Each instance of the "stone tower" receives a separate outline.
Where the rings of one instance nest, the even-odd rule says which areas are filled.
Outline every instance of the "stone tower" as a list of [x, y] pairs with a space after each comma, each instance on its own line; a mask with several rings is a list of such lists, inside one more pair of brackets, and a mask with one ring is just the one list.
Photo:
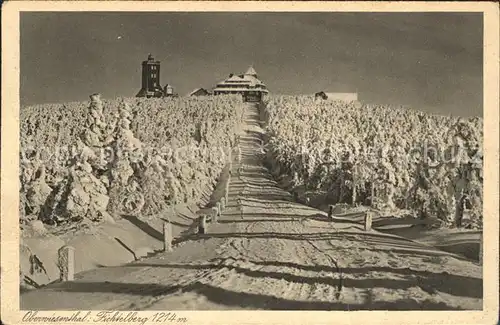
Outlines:
[[148, 97], [146, 98], [155, 97], [163, 97], [163, 92], [162, 88], [160, 84], [160, 61], [156, 61], [150, 53], [147, 60], [142, 62], [142, 87], [136, 97]]

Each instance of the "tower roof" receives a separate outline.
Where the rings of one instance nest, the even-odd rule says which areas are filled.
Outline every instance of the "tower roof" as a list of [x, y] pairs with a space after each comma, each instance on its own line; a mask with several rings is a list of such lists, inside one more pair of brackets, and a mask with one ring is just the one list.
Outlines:
[[156, 61], [153, 55], [152, 54], [148, 54], [147, 60], [142, 61], [142, 63], [143, 65], [158, 64], [161, 62], [157, 60]]
[[254, 68], [252, 67], [254, 66], [250, 66], [246, 72], [245, 75], [250, 75], [257, 76], [257, 74]]

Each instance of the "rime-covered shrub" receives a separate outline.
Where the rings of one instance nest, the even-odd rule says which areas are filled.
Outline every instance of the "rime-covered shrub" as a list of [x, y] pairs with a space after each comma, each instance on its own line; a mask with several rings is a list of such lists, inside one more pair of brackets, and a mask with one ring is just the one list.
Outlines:
[[371, 204], [379, 208], [392, 209], [412, 209], [419, 217], [437, 216], [446, 223], [460, 226], [464, 211], [469, 215], [473, 227], [479, 227], [482, 222], [482, 142], [482, 119], [433, 115], [400, 107], [376, 105], [365, 105], [359, 108], [350, 103], [318, 100], [304, 96], [271, 96], [262, 112], [267, 123], [269, 156], [279, 168], [280, 173], [292, 176], [295, 185], [313, 189], [326, 189], [333, 203]]
[[110, 101], [102, 101], [99, 94], [93, 94], [90, 103], [72, 103], [56, 105], [38, 105], [21, 108], [21, 164], [20, 169], [21, 191], [20, 224], [37, 219], [56, 225], [84, 219], [100, 221], [109, 214], [157, 214], [174, 204], [200, 199], [202, 188], [213, 184], [227, 160], [226, 153], [234, 140], [235, 134], [241, 123], [242, 102], [239, 96], [220, 96], [201, 99], [193, 98], [159, 99], [121, 98]]

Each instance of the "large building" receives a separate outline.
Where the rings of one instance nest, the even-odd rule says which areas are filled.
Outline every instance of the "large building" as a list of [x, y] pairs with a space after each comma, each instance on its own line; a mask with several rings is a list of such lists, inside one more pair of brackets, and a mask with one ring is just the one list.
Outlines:
[[149, 54], [147, 60], [142, 62], [142, 88], [135, 97], [145, 97], [149, 98], [154, 97], [175, 96], [175, 94], [172, 86], [168, 85], [163, 89], [160, 83], [160, 61], [155, 60], [151, 54]]
[[265, 84], [259, 79], [257, 74], [253, 67], [250, 67], [244, 74], [240, 75], [230, 74], [228, 78], [223, 81], [219, 82], [213, 90], [213, 95], [226, 94], [241, 94], [245, 101], [252, 101], [250, 102], [261, 101], [269, 92]]

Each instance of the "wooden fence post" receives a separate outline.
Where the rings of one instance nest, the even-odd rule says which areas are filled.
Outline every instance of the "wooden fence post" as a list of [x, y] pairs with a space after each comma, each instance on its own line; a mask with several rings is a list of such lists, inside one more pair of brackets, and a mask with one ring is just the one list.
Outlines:
[[370, 231], [372, 226], [372, 215], [371, 211], [367, 211], [365, 215], [364, 222], [364, 230], [366, 231]]
[[370, 205], [371, 207], [375, 207], [375, 183], [373, 180], [371, 183], [371, 190]]
[[333, 211], [334, 207], [333, 205], [329, 205], [328, 218], [331, 219], [333, 218]]
[[483, 233], [482, 231], [480, 235], [479, 250], [479, 264], [482, 265], [483, 263]]
[[169, 252], [172, 251], [172, 227], [170, 223], [166, 221], [163, 224], [163, 232], [164, 246], [164, 250], [165, 252]]
[[203, 234], [207, 233], [207, 228], [206, 215], [204, 215], [199, 218], [199, 223], [198, 232], [199, 234]]
[[237, 201], [238, 208], [240, 211], [240, 216], [242, 220], [243, 218], [243, 207], [241, 198], [238, 198]]
[[224, 197], [223, 196], [220, 200], [220, 207], [221, 211], [225, 210], [226, 204], [226, 198]]
[[59, 249], [58, 254], [58, 264], [60, 271], [60, 281], [74, 281], [74, 255], [75, 249], [71, 246], [64, 246]]
[[212, 216], [212, 219], [213, 223], [218, 223], [218, 220], [221, 214], [220, 206], [220, 202], [217, 202], [215, 207], [214, 212]]
[[237, 171], [238, 173], [238, 178], [241, 182], [242, 178], [243, 168], [244, 167], [240, 166]]

